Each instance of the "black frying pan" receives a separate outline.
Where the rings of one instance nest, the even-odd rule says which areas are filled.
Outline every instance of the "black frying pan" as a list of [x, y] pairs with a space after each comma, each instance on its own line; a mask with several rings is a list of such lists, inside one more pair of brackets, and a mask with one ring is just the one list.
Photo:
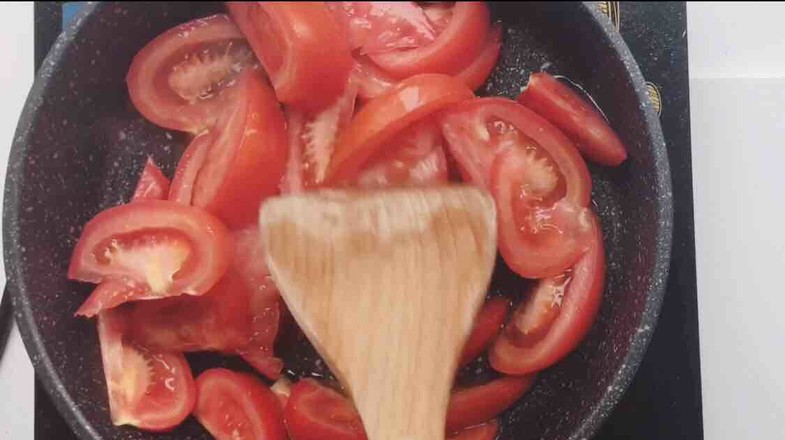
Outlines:
[[[157, 436], [111, 426], [94, 322], [72, 317], [91, 288], [65, 279], [71, 251], [84, 223], [100, 210], [127, 200], [146, 156], [151, 153], [170, 175], [186, 143], [185, 137], [147, 123], [130, 105], [123, 79], [133, 56], [148, 40], [176, 24], [220, 10], [221, 4], [156, 3], [101, 4], [87, 5], [67, 31], [60, 36], [40, 70], [19, 123], [9, 163], [4, 210], [5, 263], [19, 327], [37, 373], [58, 408], [78, 435], [85, 439], [199, 439], [209, 437], [193, 420], [169, 434]], [[599, 104], [629, 149], [629, 160], [617, 169], [593, 168], [594, 197], [604, 230], [609, 263], [606, 295], [598, 321], [581, 347], [564, 361], [542, 374], [533, 389], [503, 416], [501, 439], [583, 439], [591, 436], [628, 386], [642, 357], [659, 312], [670, 258], [672, 201], [666, 149], [658, 121], [648, 102], [641, 73], [622, 39], [593, 3], [509, 3], [492, 5], [495, 16], [505, 23], [502, 59], [484, 91], [514, 98], [530, 73], [544, 68], [568, 77], [586, 88]], [[522, 290], [522, 282], [500, 267], [492, 289], [506, 292]], [[195, 371], [220, 361], [208, 356], [195, 356]], [[288, 354], [294, 367], [301, 366], [307, 355]]]

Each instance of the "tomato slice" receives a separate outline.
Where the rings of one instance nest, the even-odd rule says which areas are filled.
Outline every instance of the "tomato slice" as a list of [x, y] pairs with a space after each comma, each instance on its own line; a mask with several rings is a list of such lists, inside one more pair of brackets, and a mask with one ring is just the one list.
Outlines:
[[380, 157], [372, 161], [360, 174], [357, 179], [357, 186], [364, 188], [377, 188], [436, 185], [448, 182], [447, 160], [444, 152], [442, 135], [437, 124], [430, 120], [426, 120], [412, 126], [388, 145], [384, 147]]
[[298, 382], [293, 386], [284, 412], [284, 416], [287, 429], [292, 440], [366, 440], [366, 436], [362, 422], [358, 413], [351, 401], [332, 389], [326, 387], [311, 379], [305, 379]]
[[334, 184], [352, 181], [359, 173], [364, 165], [377, 154], [407, 127], [450, 105], [473, 97], [473, 93], [464, 85], [457, 80], [446, 75], [434, 74], [412, 76], [402, 81], [386, 94], [368, 102], [358, 111], [350, 124], [338, 139], [333, 157], [328, 168], [325, 183]]
[[262, 200], [278, 192], [278, 186], [286, 166], [287, 137], [284, 118], [274, 95], [258, 72], [249, 70], [240, 76], [237, 87], [240, 97], [225, 112], [218, 125], [214, 140], [197, 174], [193, 189], [192, 204], [214, 213], [231, 227], [236, 228], [255, 223]]
[[273, 391], [278, 399], [282, 409], [286, 407], [289, 398], [291, 394], [292, 382], [288, 379], [286, 377], [282, 377], [275, 382], [271, 387], [271, 391]]
[[204, 163], [215, 136], [209, 131], [205, 131], [194, 138], [188, 146], [179, 161], [171, 185], [168, 198], [170, 200], [187, 205], [191, 205], [196, 178], [200, 169]]
[[257, 62], [239, 30], [224, 13], [208, 17], [197, 19], [170, 29], [154, 39], [136, 54], [126, 77], [130, 97], [137, 110], [147, 119], [162, 127], [189, 132], [196, 134], [214, 125], [225, 102], [225, 90], [233, 85], [240, 71]]
[[102, 360], [108, 395], [111, 418], [114, 425], [131, 425], [148, 431], [168, 431], [183, 421], [191, 412], [196, 400], [196, 390], [190, 368], [182, 354], [152, 351], [137, 345], [130, 344], [123, 341], [127, 317], [122, 310], [103, 311], [98, 317], [98, 331]]
[[337, 21], [347, 28], [350, 48], [353, 50], [358, 49], [363, 53], [378, 53], [392, 50], [419, 47], [433, 42], [436, 36], [434, 29], [420, 6], [413, 2], [374, 2], [327, 2]]
[[459, 71], [455, 76], [464, 82], [470, 89], [475, 90], [482, 86], [493, 71], [499, 58], [502, 42], [502, 26], [496, 23], [490, 30], [483, 46], [476, 58], [465, 67]]
[[495, 418], [514, 404], [532, 385], [536, 376], [531, 375], [527, 376], [508, 376], [493, 380], [485, 384], [455, 391], [451, 395], [447, 416], [446, 426], [447, 432], [455, 432], [464, 428], [481, 424]]
[[336, 99], [343, 90], [352, 67], [352, 60], [345, 33], [323, 2], [230, 2], [226, 5], [232, 17], [245, 36], [270, 77], [278, 99], [283, 103], [306, 110], [317, 110], [328, 105]]
[[626, 148], [617, 135], [597, 109], [567, 85], [545, 72], [538, 72], [531, 75], [527, 86], [517, 99], [521, 103], [547, 119], [566, 133], [575, 143], [581, 153], [591, 160], [603, 165], [617, 166], [627, 158]]
[[170, 182], [163, 174], [160, 169], [150, 157], [148, 157], [132, 198], [133, 200], [146, 199], [154, 199], [161, 200], [166, 198], [169, 191]]
[[123, 286], [119, 295], [113, 288], [98, 288], [76, 314], [92, 316], [100, 311], [132, 300], [155, 299], [183, 294], [200, 295], [208, 291], [221, 278], [228, 265], [230, 246], [228, 231], [217, 219], [200, 209], [160, 200], [140, 200], [133, 203], [111, 208], [101, 212], [86, 225], [74, 251], [68, 273], [69, 279], [97, 283], [111, 280], [118, 287]]
[[198, 396], [194, 415], [213, 437], [219, 440], [283, 440], [287, 438], [280, 405], [274, 393], [258, 379], [250, 375], [236, 372], [221, 368], [215, 368], [203, 372], [196, 380]]
[[[490, 351], [490, 361], [495, 370], [508, 374], [526, 374], [544, 369], [556, 363], [576, 348], [588, 332], [597, 315], [601, 302], [604, 288], [605, 266], [605, 256], [601, 231], [598, 220], [592, 215], [592, 239], [587, 251], [566, 275], [569, 279], [566, 286], [556, 318], [545, 325], [546, 329], [545, 334], [535, 338], [522, 346], [517, 345], [526, 328], [531, 326], [526, 319], [529, 314], [530, 302], [523, 302], [517, 309], [504, 336], [498, 339]], [[542, 280], [539, 289], [561, 284], [560, 276], [555, 280]], [[519, 332], [515, 338], [508, 336], [513, 332]]]
[[366, 57], [358, 55], [355, 59], [354, 68], [352, 73], [352, 77], [358, 86], [358, 96], [361, 100], [366, 101], [380, 96], [390, 91], [398, 81], [382, 70]]
[[459, 366], [464, 366], [481, 355], [492, 342], [500, 332], [509, 312], [510, 304], [506, 298], [496, 297], [489, 300], [485, 303], [475, 319], [473, 330], [464, 346], [459, 362]]
[[317, 112], [302, 112], [295, 110], [291, 110], [287, 113], [289, 137], [289, 152], [287, 170], [283, 189], [285, 193], [299, 192], [306, 189], [312, 189], [324, 180], [335, 146], [336, 140], [349, 124], [354, 112], [358, 86], [351, 79], [342, 94], [329, 107]]
[[490, 15], [487, 6], [481, 2], [456, 2], [449, 23], [436, 38], [432, 43], [418, 48], [388, 51], [369, 55], [378, 66], [393, 76], [401, 79], [414, 75], [426, 73], [433, 73], [456, 74], [472, 62], [480, 52], [485, 39], [477, 37], [487, 35], [490, 24]]
[[498, 433], [498, 421], [494, 420], [484, 424], [462, 430], [447, 438], [454, 440], [494, 440]]
[[449, 24], [453, 16], [454, 8], [454, 4], [450, 2], [426, 2], [422, 4], [423, 11], [429, 21], [438, 34], [439, 33], [443, 32]]

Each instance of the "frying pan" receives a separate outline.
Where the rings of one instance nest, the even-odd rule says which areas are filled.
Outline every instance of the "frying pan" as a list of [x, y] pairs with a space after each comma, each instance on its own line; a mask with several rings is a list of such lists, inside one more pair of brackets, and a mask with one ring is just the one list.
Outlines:
[[[87, 5], [55, 44], [40, 70], [21, 117], [9, 161], [3, 220], [5, 263], [17, 321], [37, 375], [73, 430], [83, 439], [200, 439], [209, 437], [192, 419], [172, 433], [157, 436], [111, 425], [94, 321], [73, 318], [73, 313], [89, 292], [90, 286], [68, 281], [65, 276], [71, 252], [85, 222], [99, 211], [128, 200], [147, 154], [152, 155], [170, 176], [187, 140], [184, 135], [159, 128], [141, 118], [128, 100], [124, 78], [133, 55], [154, 36], [179, 23], [221, 10], [221, 4], [183, 3], [104, 3]], [[501, 439], [584, 439], [592, 436], [631, 381], [656, 323], [669, 267], [672, 211], [671, 184], [664, 141], [656, 115], [648, 103], [641, 73], [624, 42], [593, 3], [493, 3], [493, 15], [504, 22], [505, 32], [501, 61], [482, 92], [515, 97], [531, 72], [546, 69], [582, 85], [603, 110], [629, 149], [629, 160], [619, 168], [592, 168], [594, 199], [605, 235], [608, 261], [607, 287], [599, 318], [581, 347], [561, 363], [541, 374], [532, 390], [502, 417]], [[491, 289], [495, 292], [518, 293], [526, 286], [500, 264]], [[205, 356], [193, 356], [195, 372], [218, 362], [236, 362]], [[294, 373], [313, 355], [285, 353]]]

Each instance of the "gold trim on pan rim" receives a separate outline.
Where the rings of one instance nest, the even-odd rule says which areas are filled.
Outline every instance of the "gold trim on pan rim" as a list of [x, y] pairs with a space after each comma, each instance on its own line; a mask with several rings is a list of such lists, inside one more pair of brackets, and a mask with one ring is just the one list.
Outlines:
[[620, 1], [598, 1], [597, 3], [600, 11], [610, 18], [610, 19], [617, 31], [621, 30], [620, 29]]

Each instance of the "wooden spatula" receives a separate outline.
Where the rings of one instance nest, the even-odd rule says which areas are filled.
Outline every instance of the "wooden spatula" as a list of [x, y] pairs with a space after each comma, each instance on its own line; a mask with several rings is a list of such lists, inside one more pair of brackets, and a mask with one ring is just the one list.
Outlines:
[[478, 189], [467, 187], [446, 187], [442, 188], [360, 192], [333, 191], [270, 199], [261, 211], [260, 224], [269, 269], [296, 321], [351, 395], [359, 411], [370, 440], [444, 440], [446, 411], [458, 358], [486, 292], [496, 255], [495, 211], [492, 199]]

